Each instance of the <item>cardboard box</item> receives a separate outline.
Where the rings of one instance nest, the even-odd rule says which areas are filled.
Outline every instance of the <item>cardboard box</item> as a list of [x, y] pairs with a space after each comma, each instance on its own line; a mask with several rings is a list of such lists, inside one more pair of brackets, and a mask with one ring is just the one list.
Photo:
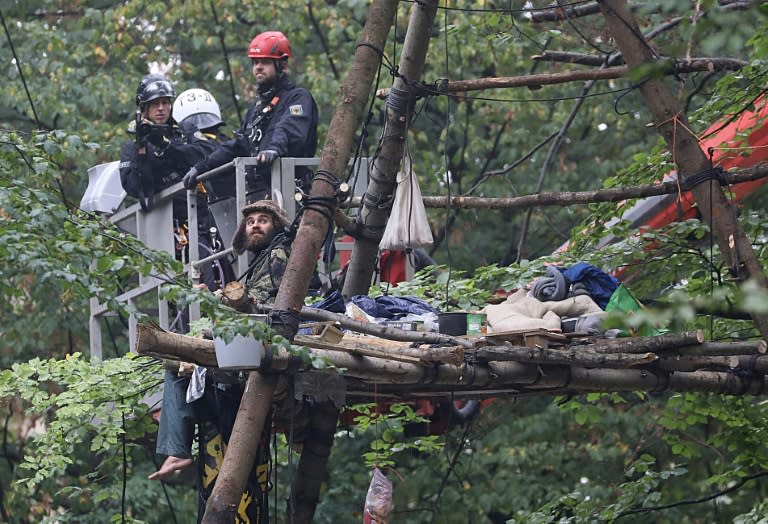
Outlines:
[[424, 331], [424, 323], [417, 321], [385, 321], [384, 324], [387, 327], [391, 327], [399, 329], [406, 331]]
[[472, 335], [485, 334], [487, 330], [486, 327], [487, 327], [486, 316], [484, 313], [467, 313], [467, 328], [466, 335]]

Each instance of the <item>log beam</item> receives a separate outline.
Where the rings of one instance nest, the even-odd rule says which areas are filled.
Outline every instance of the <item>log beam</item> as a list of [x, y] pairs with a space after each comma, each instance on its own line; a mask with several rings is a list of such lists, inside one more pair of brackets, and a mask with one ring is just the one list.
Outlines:
[[[382, 394], [403, 394], [407, 398], [453, 393], [462, 395], [467, 392], [486, 397], [504, 392], [514, 395], [524, 393], [553, 394], [566, 391], [705, 391], [726, 394], [762, 394], [768, 365], [765, 354], [727, 356], [676, 356], [674, 352], [690, 348], [686, 341], [697, 340], [701, 333], [692, 332], [676, 336], [646, 337], [633, 345], [623, 345], [635, 353], [612, 354], [601, 344], [602, 352], [586, 349], [597, 345], [573, 346], [565, 350], [540, 351], [535, 348], [514, 348], [505, 355], [500, 347], [480, 347], [475, 350], [477, 355], [489, 361], [464, 362], [459, 365], [402, 361], [383, 356], [386, 348], [382, 348], [379, 356], [364, 356], [336, 350], [311, 349], [313, 356], [325, 358], [337, 368], [345, 370], [350, 395], [365, 392], [367, 387], [376, 388]], [[210, 364], [213, 341], [167, 332], [144, 326], [138, 331], [142, 340], [136, 343], [140, 353], [178, 358], [179, 349], [188, 341], [195, 344], [203, 358], [189, 361], [207, 360], [205, 365]], [[277, 371], [287, 368], [296, 358], [289, 353], [281, 349], [273, 356], [271, 368]], [[655, 359], [656, 354], [639, 351], [643, 347], [656, 347], [661, 358]], [[678, 371], [725, 367], [728, 371]], [[621, 369], [607, 368], [620, 364], [630, 367]], [[739, 351], [746, 351], [745, 345], [735, 344]], [[737, 367], [750, 373], [732, 373]], [[762, 347], [758, 342], [752, 348]], [[656, 363], [646, 364], [643, 359]], [[659, 339], [654, 343], [648, 339]]]
[[520, 346], [505, 345], [501, 346], [493, 346], [481, 347], [476, 350], [467, 352], [469, 357], [473, 356], [480, 362], [499, 361], [507, 361], [528, 362], [546, 364], [569, 365], [576, 363], [606, 368], [625, 368], [648, 364], [655, 361], [659, 358], [656, 354], [648, 352], [632, 353], [608, 353], [595, 351], [578, 347], [566, 349], [554, 349]]

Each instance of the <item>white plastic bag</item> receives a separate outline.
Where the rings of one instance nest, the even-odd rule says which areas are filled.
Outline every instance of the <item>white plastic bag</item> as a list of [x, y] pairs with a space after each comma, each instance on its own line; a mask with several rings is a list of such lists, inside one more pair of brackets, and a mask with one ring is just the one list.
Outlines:
[[379, 469], [375, 467], [366, 497], [363, 519], [363, 524], [387, 524], [392, 507], [392, 483]]
[[201, 366], [195, 366], [191, 375], [186, 394], [186, 402], [190, 403], [195, 401], [202, 397], [204, 393], [205, 387], [206, 368]]
[[417, 176], [413, 172], [409, 156], [405, 154], [401, 163], [401, 168], [397, 176], [397, 184], [392, 211], [379, 245], [380, 249], [390, 249], [399, 250], [425, 246], [433, 244], [433, 237], [427, 217]]

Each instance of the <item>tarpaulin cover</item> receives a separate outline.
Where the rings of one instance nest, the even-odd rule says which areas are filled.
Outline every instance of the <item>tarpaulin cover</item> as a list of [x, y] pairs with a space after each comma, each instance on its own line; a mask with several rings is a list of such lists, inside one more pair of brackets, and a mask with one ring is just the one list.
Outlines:
[[[620, 284], [615, 291], [605, 309], [609, 312], [617, 311], [630, 314], [634, 311], [639, 311], [644, 307], [641, 303], [624, 284]], [[662, 330], [652, 328], [647, 326], [642, 326], [635, 335], [644, 336], [656, 336], [662, 334]], [[630, 333], [623, 332], [624, 335], [630, 335]]]
[[345, 305], [342, 294], [339, 290], [334, 290], [322, 300], [312, 305], [311, 307], [337, 313], [345, 313]]
[[361, 309], [371, 316], [378, 318], [392, 319], [396, 320], [408, 314], [419, 315], [430, 313], [438, 314], [440, 312], [431, 306], [426, 302], [416, 297], [400, 296], [381, 296], [373, 298], [363, 295], [351, 296], [351, 301]]

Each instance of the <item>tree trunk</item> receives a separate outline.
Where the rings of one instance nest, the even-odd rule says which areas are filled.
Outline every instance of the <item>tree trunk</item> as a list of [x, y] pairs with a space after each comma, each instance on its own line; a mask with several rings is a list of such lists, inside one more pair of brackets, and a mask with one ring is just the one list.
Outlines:
[[[393, 22], [398, 2], [394, 0], [373, 0], [350, 70], [340, 90], [340, 98], [330, 124], [320, 161], [292, 248], [270, 318], [270, 323], [275, 330], [289, 340], [293, 340], [298, 328], [298, 321], [315, 264], [338, 206], [339, 190], [339, 175], [344, 172], [352, 151], [355, 132], [360, 125], [388, 34]], [[317, 502], [336, 425], [336, 417], [329, 415], [335, 408], [327, 402], [314, 404], [310, 411], [310, 440], [317, 439], [318, 443], [306, 442], [296, 475], [297, 481], [292, 488], [290, 513], [292, 524], [311, 523]], [[253, 427], [252, 435], [259, 434], [261, 427]], [[271, 402], [271, 396], [265, 400]]]
[[[679, 180], [683, 183], [698, 179], [691, 189], [705, 222], [709, 225], [713, 235], [732, 274], [738, 278], [748, 277], [754, 279], [762, 289], [768, 289], [768, 281], [748, 239], [737, 220], [734, 209], [716, 179], [699, 177], [712, 170], [712, 164], [701, 149], [697, 138], [691, 130], [681, 105], [662, 79], [647, 78], [640, 85], [640, 91], [655, 120], [655, 124], [667, 143], [677, 167]], [[652, 50], [642, 36], [632, 14], [624, 0], [597, 0], [609, 29], [624, 57], [626, 63], [632, 68], [655, 62]], [[768, 339], [768, 315], [753, 312], [752, 317], [763, 338]]]
[[[373, 81], [377, 72], [384, 44], [395, 15], [397, 2], [392, 0], [376, 0], [371, 4], [361, 40], [355, 54], [355, 58], [346, 80], [340, 89], [340, 99], [330, 124], [317, 172], [313, 181], [309, 198], [310, 202], [333, 203], [332, 207], [318, 210], [321, 206], [317, 204], [305, 208], [283, 279], [275, 303], [275, 310], [298, 312], [303, 304], [316, 260], [331, 224], [329, 218], [336, 212], [337, 192], [332, 183], [346, 170], [347, 163], [354, 148], [354, 135], [361, 122]], [[289, 340], [295, 334], [295, 330], [284, 334]]]
[[290, 524], [307, 523], [312, 523], [315, 509], [319, 499], [319, 488], [327, 475], [326, 466], [332, 447], [338, 419], [339, 411], [330, 401], [313, 404], [309, 413], [309, 431], [304, 442], [297, 471], [291, 489], [291, 495], [288, 501], [287, 516], [286, 522]]
[[[211, 495], [207, 501], [202, 524], [230, 524], [236, 521], [237, 509], [257, 454], [260, 433], [270, 412], [272, 398], [277, 380], [277, 375], [262, 375], [257, 372], [251, 372], [248, 378], [222, 465]], [[259, 433], [251, 432], [258, 427]]]
[[391, 211], [391, 204], [397, 183], [396, 179], [403, 155], [407, 131], [414, 101], [414, 90], [412, 83], [420, 81], [437, 7], [437, 0], [427, 0], [413, 5], [398, 67], [399, 74], [395, 79], [387, 100], [385, 129], [381, 140], [379, 152], [374, 161], [367, 190], [367, 197], [360, 211], [357, 222], [362, 228], [362, 233], [355, 241], [346, 274], [342, 294], [346, 297], [368, 293], [378, 253], [378, 246]]

